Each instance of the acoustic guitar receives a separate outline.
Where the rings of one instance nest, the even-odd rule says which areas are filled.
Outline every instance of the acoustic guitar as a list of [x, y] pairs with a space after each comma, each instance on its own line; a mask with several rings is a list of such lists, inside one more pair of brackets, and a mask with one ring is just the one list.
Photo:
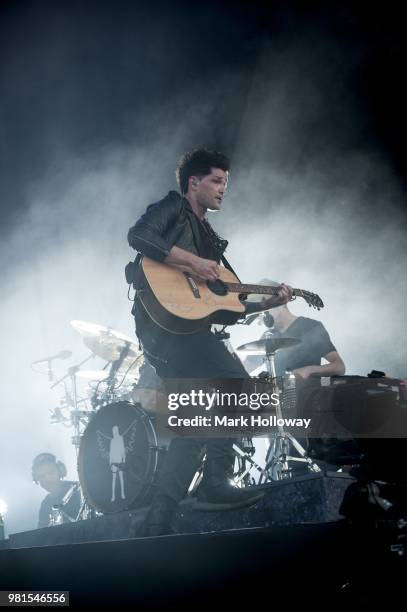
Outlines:
[[[277, 295], [278, 287], [240, 283], [236, 276], [226, 268], [220, 265], [220, 278], [216, 281], [208, 281], [200, 280], [189, 271], [182, 267], [160, 263], [144, 256], [139, 269], [139, 280], [137, 294], [146, 311], [154, 322], [163, 329], [178, 334], [188, 334], [195, 333], [207, 324], [216, 324], [229, 325], [235, 323], [245, 313], [245, 307], [241, 300], [249, 294]], [[294, 296], [303, 298], [310, 306], [320, 310], [324, 305], [319, 296], [311, 292], [296, 288], [292, 290]]]

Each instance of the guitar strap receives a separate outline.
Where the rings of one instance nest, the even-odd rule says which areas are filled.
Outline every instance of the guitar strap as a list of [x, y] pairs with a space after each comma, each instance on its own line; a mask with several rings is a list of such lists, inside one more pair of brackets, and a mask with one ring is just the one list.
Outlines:
[[[223, 254], [228, 244], [228, 241], [220, 237], [211, 226], [208, 221], [204, 220], [200, 223], [208, 237], [213, 249], [225, 267], [235, 275], [241, 283], [240, 279], [227, 259]], [[133, 289], [137, 289], [137, 273], [138, 267], [142, 258], [142, 254], [138, 253], [134, 261], [126, 265], [125, 270], [126, 280], [129, 285], [133, 284]], [[193, 220], [199, 222], [197, 218], [193, 214]], [[197, 226], [195, 230], [198, 230]]]
[[211, 226], [208, 221], [204, 219], [202, 222], [202, 225], [208, 236], [215, 252], [216, 252], [224, 266], [235, 275], [241, 283], [240, 279], [227, 259], [223, 254], [228, 244], [227, 240], [220, 238], [220, 237]]
[[221, 260], [225, 267], [233, 273], [239, 281], [240, 283], [241, 281], [240, 279], [224, 255], [221, 255]]

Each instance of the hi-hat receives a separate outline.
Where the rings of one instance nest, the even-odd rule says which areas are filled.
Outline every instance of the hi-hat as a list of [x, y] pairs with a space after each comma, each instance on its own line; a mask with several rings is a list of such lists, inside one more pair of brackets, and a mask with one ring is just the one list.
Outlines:
[[271, 354], [283, 349], [287, 349], [292, 347], [301, 343], [301, 340], [296, 338], [282, 337], [267, 337], [259, 340], [243, 344], [238, 347], [237, 350], [250, 354], [257, 355]]
[[126, 348], [126, 358], [134, 359], [142, 353], [138, 348], [137, 344], [130, 338], [122, 333], [107, 327], [97, 324], [89, 322], [77, 320], [71, 321], [72, 327], [82, 335], [84, 343], [94, 354], [107, 361], [115, 361], [119, 359], [123, 348]]

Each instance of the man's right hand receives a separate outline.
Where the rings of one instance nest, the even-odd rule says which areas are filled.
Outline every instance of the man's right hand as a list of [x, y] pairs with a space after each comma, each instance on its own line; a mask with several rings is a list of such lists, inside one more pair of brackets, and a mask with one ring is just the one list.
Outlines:
[[196, 276], [198, 279], [216, 281], [220, 275], [220, 266], [215, 261], [202, 258], [177, 246], [173, 246], [170, 251], [164, 262], [171, 265], [180, 266], [185, 270], [185, 268], [190, 270], [192, 274]]
[[216, 261], [206, 259], [198, 257], [196, 257], [191, 265], [193, 272], [200, 278], [205, 280], [209, 280], [216, 281], [220, 276], [220, 267]]

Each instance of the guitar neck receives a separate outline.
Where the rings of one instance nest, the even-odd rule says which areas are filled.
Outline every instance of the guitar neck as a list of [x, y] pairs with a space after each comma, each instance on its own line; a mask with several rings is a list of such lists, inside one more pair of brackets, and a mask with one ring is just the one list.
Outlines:
[[[277, 295], [280, 287], [247, 284], [233, 283], [226, 283], [228, 288], [230, 292], [242, 294], [252, 294]], [[293, 288], [293, 295], [300, 297], [304, 297], [304, 290]]]

